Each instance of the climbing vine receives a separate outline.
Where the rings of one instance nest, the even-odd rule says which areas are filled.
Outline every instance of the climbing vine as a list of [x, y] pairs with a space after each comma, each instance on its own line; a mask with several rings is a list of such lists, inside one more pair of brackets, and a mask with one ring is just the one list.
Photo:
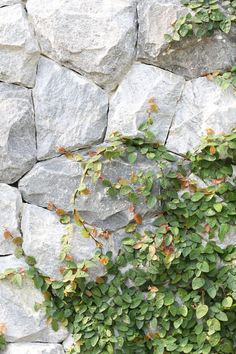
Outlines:
[[[25, 276], [31, 277], [37, 289], [41, 290], [45, 299], [43, 303], [34, 305], [36, 310], [43, 308], [53, 329], [57, 331], [61, 322], [73, 334], [74, 344], [66, 353], [100, 354], [124, 354], [204, 353], [234, 353], [236, 333], [236, 248], [234, 240], [229, 240], [227, 248], [219, 245], [234, 235], [236, 208], [235, 177], [233, 170], [236, 164], [236, 129], [228, 134], [218, 136], [209, 127], [198, 150], [177, 158], [158, 143], [150, 129], [152, 122], [151, 113], [157, 109], [155, 102], [151, 100], [148, 120], [140, 126], [140, 136], [133, 138], [114, 133], [110, 143], [99, 147], [90, 152], [87, 158], [77, 153], [63, 152], [68, 158], [78, 161], [83, 167], [84, 172], [79, 185], [73, 196], [74, 213], [70, 215], [50, 204], [48, 209], [56, 211], [62, 223], [68, 224], [68, 233], [63, 236], [61, 258], [63, 265], [60, 269], [62, 279], [57, 281], [41, 274], [33, 257], [25, 257], [30, 269], [26, 271], [16, 272], [8, 269], [1, 277], [8, 277], [20, 287]], [[111, 252], [103, 253], [102, 240], [113, 236], [108, 230], [100, 232], [85, 222], [76, 208], [76, 200], [91, 193], [88, 182], [92, 180], [95, 184], [100, 183], [111, 198], [126, 198], [130, 202], [129, 211], [133, 213], [133, 220], [126, 225], [121, 250], [116, 258]], [[97, 252], [92, 259], [77, 263], [70, 253], [70, 240], [73, 230], [72, 224], [76, 224], [80, 229], [84, 237], [91, 237], [97, 242]], [[153, 167], [148, 171], [133, 171], [128, 179], [121, 176], [116, 181], [112, 181], [104, 174], [103, 165], [120, 159], [134, 166], [141, 158], [151, 162]], [[153, 213], [152, 221], [146, 219], [146, 215], [135, 211], [140, 202]], [[105, 275], [91, 279], [91, 270], [99, 264], [106, 269]]]
[[[169, 43], [193, 36], [200, 38], [207, 36], [210, 36], [217, 30], [227, 34], [230, 32], [232, 25], [236, 23], [236, 0], [230, 0], [223, 1], [216, 0], [182, 0], [181, 2], [189, 11], [178, 19], [173, 25], [173, 32], [170, 34], [165, 34], [165, 40]], [[236, 67], [235, 65], [226, 72], [217, 71], [211, 74], [211, 78], [215, 78], [215, 82], [225, 89], [231, 86], [235, 89], [236, 87]]]

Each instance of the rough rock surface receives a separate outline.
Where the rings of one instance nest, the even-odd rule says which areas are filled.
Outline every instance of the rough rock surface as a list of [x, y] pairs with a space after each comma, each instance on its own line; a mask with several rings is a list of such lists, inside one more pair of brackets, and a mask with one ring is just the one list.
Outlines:
[[30, 90], [20, 87], [4, 83], [0, 83], [0, 115], [1, 119], [0, 132], [0, 182], [8, 183], [10, 184], [15, 182], [24, 174], [31, 169], [35, 162], [36, 158], [35, 131], [32, 100]]
[[52, 354], [64, 354], [64, 351], [62, 346], [58, 344], [52, 344], [32, 343], [15, 343], [13, 344], [9, 344], [6, 349], [6, 350], [1, 353], [4, 354]]
[[129, 68], [135, 55], [136, 35], [136, 10], [135, 3], [130, 0], [119, 0], [115, 2], [110, 0], [89, 1], [83, 0], [79, 1], [75, 0], [68, 1], [64, 0], [49, 1], [33, 0], [27, 1], [27, 8], [30, 18], [34, 25], [39, 42], [43, 53], [65, 65], [79, 72], [92, 79], [102, 87], [115, 88], [120, 78]]
[[0, 7], [6, 6], [13, 5], [20, 3], [21, 3], [21, 0], [0, 0]]
[[229, 132], [236, 124], [236, 118], [235, 114], [236, 110], [236, 102], [235, 95], [231, 89], [224, 91], [214, 83], [204, 78], [198, 78], [186, 83], [182, 96], [177, 108], [170, 131], [167, 142], [167, 148], [178, 153], [184, 153], [197, 147], [199, 144], [201, 136], [206, 135], [206, 129], [211, 128], [216, 132], [214, 133]]
[[[27, 175], [23, 177], [19, 184], [19, 189], [21, 190], [23, 197], [28, 203], [32, 203], [45, 208], [50, 200], [58, 207], [68, 211], [72, 211], [71, 197], [80, 181], [82, 170], [79, 163], [71, 161], [64, 157], [59, 157], [51, 160], [38, 163], [34, 167]], [[82, 216], [87, 222], [103, 229], [115, 230], [127, 224], [133, 218], [133, 214], [128, 211], [129, 202], [125, 198], [121, 197], [113, 198], [108, 196], [100, 181], [95, 185], [88, 180], [88, 186], [92, 194], [77, 199], [77, 207]], [[103, 174], [115, 182], [121, 176], [128, 179], [133, 169], [129, 164], [124, 161], [117, 161], [113, 163], [105, 163], [103, 170]], [[141, 169], [145, 171], [152, 168], [153, 164], [146, 164], [141, 161], [138, 165], [134, 167], [136, 171]], [[138, 208], [145, 214], [147, 210], [141, 202]]]
[[20, 224], [20, 215], [21, 211], [22, 203], [21, 195], [18, 189], [14, 188], [0, 182], [0, 255], [4, 255], [8, 254], [13, 253], [14, 249], [12, 242], [8, 239], [4, 238], [3, 234], [5, 230], [9, 231], [13, 237], [20, 235], [19, 222]]
[[57, 147], [61, 146], [70, 150], [75, 150], [92, 144], [101, 142], [104, 135], [107, 123], [108, 98], [105, 92], [87, 79], [59, 65], [48, 59], [42, 57], [40, 60], [37, 75], [36, 84], [33, 92], [33, 96], [35, 107], [35, 117], [37, 133], [37, 156], [39, 160], [55, 156]]
[[[60, 260], [61, 246], [61, 239], [64, 234], [68, 233], [67, 226], [60, 223], [59, 218], [55, 213], [33, 205], [29, 205], [25, 204], [23, 210], [22, 217], [23, 245], [23, 249], [26, 254], [35, 257], [38, 269], [43, 273], [54, 278], [60, 278], [61, 276], [59, 269], [62, 264]], [[83, 260], [92, 258], [93, 255], [96, 249], [96, 245], [92, 238], [85, 238], [79, 233], [78, 229], [74, 228], [74, 232], [71, 237], [70, 241], [71, 249], [71, 254], [78, 262]]]
[[79, 163], [71, 160], [63, 156], [59, 157], [37, 163], [28, 174], [25, 175], [19, 182], [19, 188], [22, 194], [24, 200], [28, 203], [34, 204], [39, 206], [46, 207], [50, 201], [55, 204], [57, 208], [62, 208], [67, 211], [72, 211], [72, 206], [71, 199], [72, 195], [79, 183], [82, 172], [82, 169]]
[[[7, 279], [0, 281], [0, 315], [1, 323], [5, 324], [7, 329], [6, 336], [7, 342], [24, 341], [57, 342], [61, 341], [67, 337], [67, 331], [63, 329], [56, 333], [51, 330], [46, 323], [44, 311], [41, 310], [37, 312], [34, 309], [35, 302], [42, 302], [44, 298], [40, 291], [36, 289], [31, 280], [25, 278], [23, 281], [23, 286], [20, 288], [13, 284]], [[9, 268], [18, 269], [22, 268], [27, 270], [27, 266], [23, 260], [19, 260], [12, 256], [8, 256], [4, 257], [0, 257], [0, 273]]]
[[158, 111], [151, 113], [154, 121], [152, 129], [158, 139], [161, 143], [165, 142], [174, 113], [184, 85], [184, 79], [171, 73], [155, 67], [139, 63], [136, 63], [131, 69], [125, 77], [114, 95], [111, 99], [110, 103], [107, 134], [107, 139], [111, 132], [116, 130], [125, 135], [134, 136], [138, 135], [138, 126], [147, 119], [149, 106], [149, 100], [153, 98], [158, 107]]
[[17, 4], [12, 6], [8, 6], [0, 8], [0, 80], [4, 82], [21, 84], [27, 87], [32, 87], [34, 84], [36, 72], [36, 68], [39, 56], [39, 50], [37, 42], [33, 35], [33, 31], [27, 20], [25, 11], [21, 4]]
[[137, 56], [139, 60], [157, 66], [188, 78], [193, 78], [198, 77], [206, 73], [213, 72], [214, 70], [225, 69], [235, 64], [236, 58], [236, 29], [233, 29], [230, 34], [216, 33], [212, 36], [199, 40], [196, 38], [183, 39], [168, 46], [164, 38], [164, 34], [172, 32], [171, 24], [175, 22], [178, 18], [186, 12], [186, 8], [182, 7], [179, 0], [140, 0], [138, 3], [138, 19], [139, 23], [138, 50]]

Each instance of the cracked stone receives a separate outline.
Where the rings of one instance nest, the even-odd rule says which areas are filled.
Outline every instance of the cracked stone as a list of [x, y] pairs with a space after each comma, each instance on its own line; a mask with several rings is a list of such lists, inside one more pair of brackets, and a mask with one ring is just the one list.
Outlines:
[[235, 114], [236, 110], [236, 103], [234, 91], [230, 89], [223, 91], [219, 86], [205, 78], [198, 78], [186, 83], [182, 96], [178, 104], [177, 108], [169, 134], [166, 146], [168, 149], [178, 153], [185, 153], [189, 150], [194, 150], [199, 145], [201, 136], [206, 135], [206, 129], [210, 128], [214, 130], [216, 134], [229, 131], [236, 126], [236, 118]]
[[33, 108], [31, 94], [30, 90], [25, 88], [3, 83], [0, 83], [0, 114], [1, 118], [0, 135], [0, 182], [11, 184], [17, 181], [23, 175], [32, 168], [36, 160], [35, 130]]
[[19, 223], [20, 225], [20, 216], [22, 205], [22, 201], [20, 192], [16, 188], [9, 186], [6, 184], [0, 183], [0, 255], [5, 255], [10, 254], [14, 252], [14, 247], [12, 243], [11, 239], [4, 238], [4, 231], [6, 230], [10, 232], [13, 237], [19, 236], [20, 234]]
[[174, 42], [168, 45], [163, 37], [167, 33], [172, 33], [172, 28], [171, 24], [188, 11], [178, 0], [139, 0], [138, 5], [139, 33], [138, 38], [138, 51], [137, 55], [138, 59], [146, 63], [152, 64], [188, 78], [195, 78], [207, 73], [222, 69], [223, 70], [227, 69], [236, 63], [236, 28], [235, 26], [228, 35], [221, 32], [215, 32], [212, 36], [199, 39], [195, 37], [182, 39], [180, 42]]
[[56, 149], [61, 146], [71, 151], [98, 143], [102, 141], [105, 131], [107, 123], [108, 97], [104, 91], [87, 79], [66, 68], [62, 67], [50, 60], [42, 57], [40, 60], [37, 75], [35, 88], [33, 90], [33, 95], [35, 107], [35, 118], [37, 134], [37, 158], [41, 160], [58, 155]]
[[[36, 68], [39, 57], [39, 48], [36, 40], [33, 34], [33, 31], [27, 20], [26, 13], [22, 5], [20, 4], [15, 4], [15, 5], [3, 7], [0, 8], [0, 80], [10, 83], [16, 83], [28, 87], [33, 87], [36, 73]], [[9, 1], [6, 3], [4, 0], [3, 4], [8, 5]], [[1, 1], [0, 6], [2, 6]]]
[[164, 143], [166, 139], [173, 116], [185, 82], [183, 78], [153, 66], [137, 63], [131, 69], [125, 77], [114, 95], [111, 99], [110, 103], [108, 121], [108, 127], [106, 137], [108, 138], [112, 131], [118, 131], [127, 136], [135, 136], [140, 135], [138, 128], [147, 118], [148, 114], [147, 112], [150, 105], [149, 100], [153, 98], [158, 107], [158, 111], [151, 114], [154, 122], [151, 128], [160, 143]]
[[[22, 288], [15, 285], [7, 279], [0, 280], [0, 313], [1, 323], [6, 324], [6, 333], [5, 337], [7, 342], [23, 341], [56, 342], [62, 342], [68, 335], [68, 331], [61, 327], [57, 333], [47, 326], [45, 314], [43, 310], [35, 311], [34, 306], [35, 302], [41, 303], [44, 299], [41, 291], [36, 289], [32, 281], [28, 278], [24, 278]], [[17, 259], [13, 256], [6, 256], [4, 257], [0, 257], [0, 271], [1, 273], [10, 268], [18, 270], [19, 269], [27, 269], [28, 267], [26, 263], [21, 259]]]
[[76, 1], [78, 0], [57, 0], [53, 1], [41, 0], [30, 0], [26, 3], [30, 19], [33, 24], [43, 53], [64, 65], [90, 78], [99, 85], [110, 89], [114, 89], [122, 76], [127, 72], [135, 56], [135, 47], [137, 34], [136, 25], [136, 7], [133, 0], [117, 0], [115, 3], [111, 0], [88, 1], [84, 0]]

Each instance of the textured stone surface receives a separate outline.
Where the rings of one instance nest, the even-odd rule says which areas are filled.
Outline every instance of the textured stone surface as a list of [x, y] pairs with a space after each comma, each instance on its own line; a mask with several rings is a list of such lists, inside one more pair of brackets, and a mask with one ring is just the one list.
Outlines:
[[[67, 226], [60, 223], [58, 216], [52, 212], [36, 206], [34, 205], [29, 205], [25, 204], [23, 209], [22, 220], [23, 244], [24, 252], [28, 255], [35, 257], [38, 269], [45, 274], [54, 278], [60, 278], [61, 275], [59, 269], [62, 264], [59, 259], [61, 250], [61, 239], [63, 235], [67, 233]], [[85, 238], [80, 235], [78, 229], [74, 228], [74, 232], [70, 240], [71, 254], [78, 262], [86, 259], [90, 259], [93, 256], [96, 249], [96, 245], [92, 238]]]
[[[47, 326], [44, 311], [41, 310], [37, 312], [34, 309], [35, 302], [42, 302], [44, 298], [40, 291], [36, 289], [31, 280], [24, 277], [22, 289], [13, 284], [8, 280], [0, 280], [0, 315], [1, 323], [6, 324], [6, 339], [8, 342], [23, 341], [57, 342], [64, 340], [68, 334], [66, 330], [60, 329], [58, 333], [54, 332]], [[18, 269], [27, 269], [27, 266], [23, 260], [19, 260], [12, 256], [8, 256], [4, 257], [0, 257], [0, 272], [4, 272], [4, 270], [9, 268]]]
[[0, 80], [4, 82], [21, 84], [27, 87], [31, 87], [34, 85], [37, 63], [39, 55], [39, 50], [37, 42], [34, 37], [33, 32], [27, 20], [25, 11], [20, 4], [17, 4], [12, 6], [8, 6], [0, 8]]
[[155, 124], [150, 128], [155, 134], [157, 138], [161, 143], [165, 142], [170, 125], [179, 99], [184, 85], [184, 79], [171, 73], [155, 67], [139, 63], [133, 65], [133, 66], [120, 85], [113, 97], [111, 98], [109, 111], [108, 126], [106, 137], [108, 138], [112, 131], [118, 131], [125, 135], [135, 136], [139, 134], [138, 129], [141, 123], [145, 121], [148, 115], [147, 111], [149, 107], [148, 101], [153, 97], [158, 107], [158, 112], [151, 113]]
[[170, 46], [165, 42], [164, 34], [173, 32], [171, 25], [174, 21], [187, 11], [181, 4], [179, 0], [140, 0], [138, 3], [138, 14], [139, 22], [138, 59], [147, 63], [153, 64], [178, 74], [183, 75], [189, 78], [199, 77], [203, 74], [219, 69], [225, 69], [233, 65], [236, 60], [236, 33], [235, 29], [228, 35], [222, 33], [216, 33], [212, 36], [199, 40], [196, 38], [183, 39], [179, 42], [172, 43]]
[[9, 344], [6, 349], [6, 350], [1, 353], [4, 354], [63, 354], [64, 352], [63, 348], [61, 345], [57, 344], [52, 344], [32, 343], [16, 343], [14, 344]]
[[29, 0], [27, 3], [27, 8], [30, 18], [34, 25], [39, 42], [43, 53], [69, 67], [79, 72], [92, 79], [102, 87], [114, 88], [122, 75], [127, 71], [135, 55], [136, 34], [136, 11], [135, 2], [128, 0], [106, 0], [92, 1], [82, 0], [78, 2], [77, 0], [57, 0], [53, 1], [41, 0]]
[[[79, 163], [74, 162], [63, 157], [54, 158], [54, 159], [36, 164], [32, 170], [20, 181], [19, 186], [24, 199], [28, 202], [41, 206], [46, 207], [50, 200], [58, 207], [68, 210], [72, 210], [71, 199], [72, 194], [79, 185], [82, 171]], [[109, 229], [114, 230], [124, 226], [132, 219], [133, 215], [128, 210], [129, 202], [124, 197], [110, 198], [99, 180], [95, 186], [89, 179], [88, 186], [91, 192], [90, 195], [78, 198], [77, 203], [78, 210], [87, 222], [103, 229]], [[111, 163], [105, 163], [103, 169], [103, 175], [115, 182], [120, 177], [129, 178], [132, 171], [147, 170], [153, 167], [152, 163], [147, 164], [141, 160], [134, 168], [124, 161], [118, 161]], [[147, 210], [141, 202], [138, 208], [145, 214]]]
[[44, 207], [47, 207], [49, 201], [53, 202], [58, 208], [62, 208], [68, 211], [72, 210], [71, 198], [73, 193], [78, 186], [82, 172], [82, 169], [79, 163], [68, 159], [64, 156], [53, 158], [53, 159], [37, 163], [30, 172], [23, 177], [19, 182], [19, 188], [25, 201], [29, 203]]
[[105, 92], [90, 81], [77, 74], [72, 71], [60, 66], [52, 61], [42, 57], [40, 60], [37, 74], [36, 85], [33, 91], [33, 95], [35, 107], [35, 116], [37, 135], [37, 156], [39, 160], [55, 156], [57, 147], [62, 146], [67, 149], [72, 150], [91, 145], [91, 144], [101, 142], [106, 128], [107, 121], [108, 99]]
[[184, 153], [197, 147], [200, 141], [200, 137], [206, 134], [206, 129], [209, 128], [213, 129], [215, 133], [228, 132], [236, 125], [236, 102], [235, 95], [231, 89], [224, 91], [218, 86], [205, 78], [199, 78], [186, 83], [182, 96], [177, 108], [170, 131], [167, 142], [167, 148], [179, 153]]
[[6, 6], [13, 5], [20, 3], [21, 3], [21, 0], [0, 0], [0, 7]]
[[11, 240], [6, 240], [3, 235], [6, 228], [13, 236], [20, 236], [19, 224], [20, 220], [19, 221], [21, 211], [22, 203], [20, 192], [15, 188], [14, 188], [0, 182], [0, 255], [4, 255], [8, 254], [13, 253], [14, 247]]
[[30, 90], [12, 85], [0, 83], [0, 115], [1, 119], [0, 132], [0, 182], [10, 183], [14, 183], [34, 165], [36, 157], [35, 134], [35, 129], [31, 94]]

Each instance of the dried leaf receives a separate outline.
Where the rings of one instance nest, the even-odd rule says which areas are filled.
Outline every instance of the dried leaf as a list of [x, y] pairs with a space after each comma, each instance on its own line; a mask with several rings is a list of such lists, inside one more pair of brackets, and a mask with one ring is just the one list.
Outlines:
[[55, 210], [57, 215], [59, 216], [63, 216], [67, 214], [65, 210], [60, 208], [56, 208], [56, 210]]
[[105, 256], [101, 256], [103, 257], [100, 257], [99, 262], [103, 265], [107, 265], [109, 262], [109, 258]]
[[134, 221], [137, 223], [135, 224], [141, 225], [143, 220], [141, 215], [139, 214], [135, 214], [134, 217]]
[[207, 135], [214, 135], [215, 133], [216, 132], [212, 129], [210, 128], [206, 128], [208, 129], [205, 129]]
[[216, 153], [216, 149], [215, 146], [211, 146], [210, 149], [210, 154], [213, 155]]
[[12, 234], [11, 233], [8, 229], [5, 229], [3, 235], [3, 236], [5, 240], [9, 240], [13, 238]]

